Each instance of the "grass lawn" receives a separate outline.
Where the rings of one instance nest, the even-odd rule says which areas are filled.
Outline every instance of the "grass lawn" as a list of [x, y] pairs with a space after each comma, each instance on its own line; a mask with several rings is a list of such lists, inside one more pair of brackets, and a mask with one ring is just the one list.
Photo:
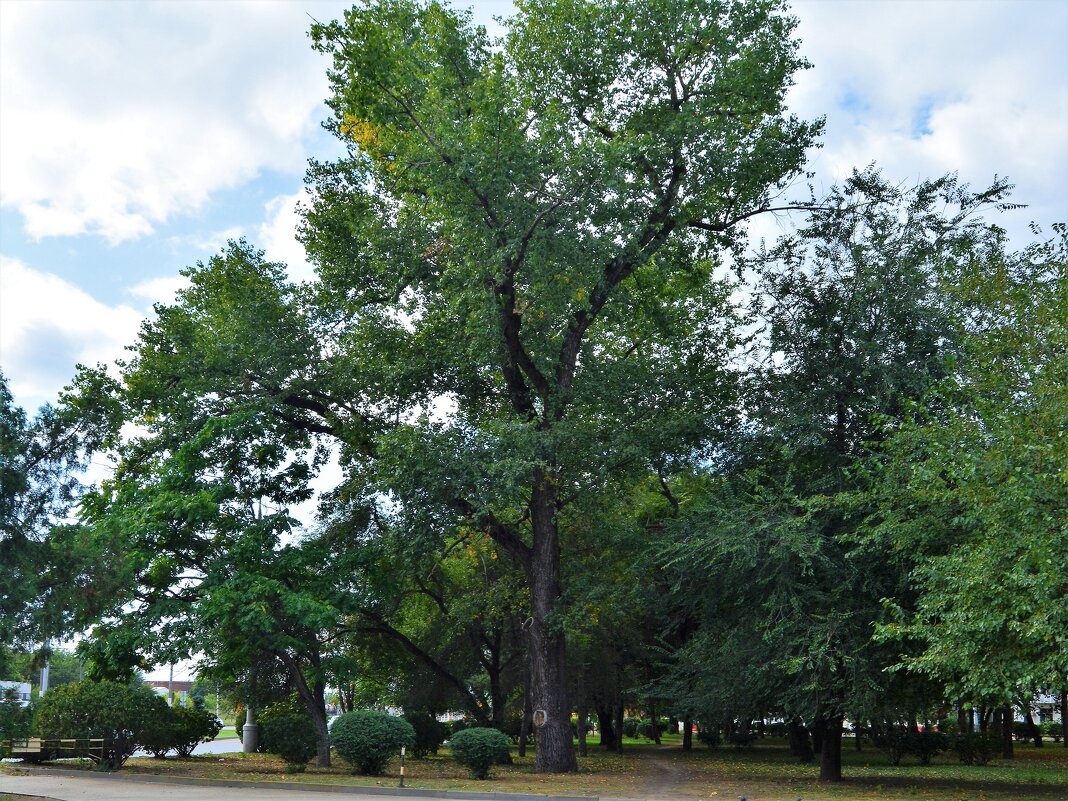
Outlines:
[[[818, 765], [802, 765], [790, 756], [782, 739], [769, 738], [750, 748], [720, 747], [712, 750], [696, 744], [693, 751], [682, 752], [678, 737], [667, 737], [662, 748], [644, 741], [626, 741], [623, 756], [603, 752], [594, 744], [588, 757], [580, 758], [578, 775], [541, 775], [533, 773], [533, 753], [509, 766], [497, 766], [487, 781], [474, 781], [443, 752], [434, 758], [407, 761], [406, 786], [419, 788], [665, 799], [672, 801], [734, 801], [743, 795], [750, 801], [914, 801], [1051, 801], [1068, 799], [1068, 750], [1051, 743], [1040, 749], [1017, 743], [1016, 759], [979, 767], [960, 766], [955, 757], [942, 755], [926, 768], [913, 764], [892, 767], [883, 753], [868, 745], [858, 754], [848, 741], [843, 753], [846, 781], [840, 785], [820, 785], [816, 780]], [[179, 760], [131, 759], [123, 772], [211, 778], [396, 786], [399, 762], [391, 765], [387, 777], [353, 777], [339, 758], [331, 769], [308, 768], [303, 774], [285, 774], [282, 761], [271, 755], [239, 753]]]

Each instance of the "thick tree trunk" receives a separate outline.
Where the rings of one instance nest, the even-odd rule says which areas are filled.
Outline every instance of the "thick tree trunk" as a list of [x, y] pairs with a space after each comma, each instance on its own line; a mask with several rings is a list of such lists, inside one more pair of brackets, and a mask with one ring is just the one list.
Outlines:
[[1040, 729], [1035, 723], [1031, 713], [1030, 703], [1022, 704], [1024, 720], [1029, 736], [1036, 747], [1043, 747], [1043, 742]]
[[603, 702], [598, 702], [596, 708], [600, 733], [601, 743], [604, 749], [608, 751], [615, 751], [617, 747], [615, 731], [612, 716], [612, 711], [603, 705]]
[[683, 750], [686, 751], [692, 750], [692, 735], [693, 721], [691, 717], [687, 716], [684, 720], [683, 725], [684, 725], [682, 745]]
[[532, 710], [531, 687], [531, 680], [529, 662], [529, 655], [527, 656], [524, 674], [524, 684], [522, 718], [520, 724], [520, 729], [518, 749], [518, 756], [525, 757], [526, 753], [527, 741], [530, 735]]
[[[311, 717], [317, 736], [317, 767], [330, 767], [330, 746], [328, 725], [325, 706], [325, 684], [320, 680], [309, 686], [300, 665], [295, 658], [285, 652], [275, 652], [286, 667]], [[310, 660], [317, 666], [319, 658], [314, 654]]]
[[806, 763], [813, 761], [814, 755], [809, 742], [809, 736], [807, 730], [799, 720], [795, 719], [789, 722], [788, 727], [788, 738], [790, 749], [792, 754], [800, 759], [801, 762]]
[[330, 743], [328, 723], [325, 715], [325, 711], [318, 713], [313, 713], [312, 717], [317, 737], [317, 767], [330, 767]]
[[577, 710], [577, 719], [578, 754], [584, 757], [588, 755], [587, 733], [588, 721], [588, 711], [584, 700], [579, 706]]
[[658, 722], [656, 706], [651, 701], [650, 704], [649, 715], [652, 728], [653, 740], [656, 745], [662, 745], [661, 738]]
[[577, 726], [578, 754], [584, 757], [588, 755], [587, 736], [588, 712], [588, 703], [586, 689], [586, 679], [584, 669], [579, 669], [579, 681], [577, 715]]
[[815, 754], [822, 754], [824, 736], [826, 729], [826, 719], [820, 714], [813, 722], [811, 727], [812, 741], [812, 749]]
[[957, 702], [956, 709], [957, 707], [957, 726], [959, 732], [963, 733], [968, 731], [968, 716], [966, 711], [962, 702]]
[[819, 781], [842, 782], [842, 746], [843, 718], [840, 714], [823, 720], [823, 725], [818, 727], [823, 729]]
[[550, 629], [550, 621], [559, 604], [561, 595], [559, 541], [555, 517], [556, 493], [551, 479], [538, 470], [535, 478], [530, 505], [533, 543], [527, 564], [532, 610], [531, 621], [528, 631], [530, 650], [534, 720], [536, 735], [535, 771], [556, 773], [577, 771], [577, 762], [572, 740], [565, 665], [565, 641], [563, 631]]
[[501, 656], [501, 634], [498, 630], [492, 638], [487, 637], [482, 639], [490, 653], [490, 658], [482, 662], [489, 678], [491, 711], [491, 727], [502, 731], [506, 726], [506, 694], [503, 688]]
[[619, 753], [622, 753], [624, 732], [624, 714], [625, 712], [622, 694], [621, 692], [617, 698], [614, 723], [615, 729], [615, 740], [616, 746], [615, 750]]
[[1001, 719], [1002, 721], [1001, 732], [1003, 747], [1002, 758], [1007, 759], [1014, 759], [1014, 750], [1012, 725], [1013, 721], [1013, 712], [1011, 706], [1005, 706], [1001, 711]]

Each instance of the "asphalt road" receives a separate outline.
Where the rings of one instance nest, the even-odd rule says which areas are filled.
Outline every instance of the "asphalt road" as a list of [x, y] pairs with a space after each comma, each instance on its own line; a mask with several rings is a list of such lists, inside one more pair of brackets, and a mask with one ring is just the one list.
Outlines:
[[[296, 799], [300, 801], [357, 801], [361, 799], [384, 801], [383, 796], [344, 792], [279, 789], [262, 784], [249, 788], [221, 786], [193, 786], [115, 777], [98, 776], [86, 777], [14, 775], [0, 773], [0, 792], [42, 796], [60, 801], [288, 801]], [[419, 801], [418, 797], [408, 797], [403, 801]]]

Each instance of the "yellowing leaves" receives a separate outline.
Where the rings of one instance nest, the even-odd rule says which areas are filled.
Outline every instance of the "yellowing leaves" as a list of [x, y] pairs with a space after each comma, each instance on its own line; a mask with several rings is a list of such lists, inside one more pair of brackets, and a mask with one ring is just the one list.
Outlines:
[[351, 114], [345, 113], [340, 128], [340, 132], [357, 143], [361, 150], [383, 165], [386, 170], [392, 168], [393, 164], [390, 158], [388, 158], [383, 146], [382, 127], [368, 120], [358, 118]]
[[340, 129], [341, 133], [351, 138], [364, 150], [368, 152], [376, 152], [378, 147], [380, 127], [369, 121], [357, 118], [353, 115], [345, 113]]

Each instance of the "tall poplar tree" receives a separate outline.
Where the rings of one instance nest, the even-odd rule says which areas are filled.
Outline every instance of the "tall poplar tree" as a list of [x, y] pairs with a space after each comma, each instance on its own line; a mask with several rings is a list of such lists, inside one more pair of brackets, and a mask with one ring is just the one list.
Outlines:
[[378, 474], [397, 504], [393, 511], [422, 535], [459, 523], [480, 528], [523, 568], [529, 589], [532, 689], [539, 771], [573, 771], [563, 634], [561, 562], [569, 557], [568, 512], [620, 466], [692, 456], [723, 408], [728, 319], [725, 291], [711, 277], [744, 220], [774, 208], [822, 126], [786, 115], [784, 98], [794, 72], [805, 66], [782, 2], [702, 0], [532, 0], [520, 3], [501, 40], [492, 39], [465, 14], [436, 3], [389, 0], [355, 8], [338, 21], [312, 27], [314, 44], [333, 59], [330, 128], [348, 145], [348, 157], [309, 171], [315, 200], [306, 217], [304, 237], [339, 326], [347, 327], [340, 346], [378, 362], [373, 403], [407, 420], [377, 442]]

